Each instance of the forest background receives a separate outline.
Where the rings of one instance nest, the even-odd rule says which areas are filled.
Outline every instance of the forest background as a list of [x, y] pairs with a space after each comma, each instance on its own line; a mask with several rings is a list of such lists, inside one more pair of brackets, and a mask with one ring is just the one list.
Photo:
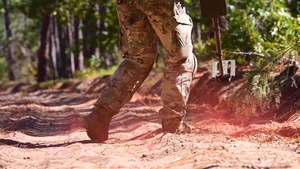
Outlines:
[[[13, 82], [32, 84], [60, 79], [82, 78], [94, 74], [98, 76], [113, 72], [122, 58], [122, 54], [119, 49], [119, 33], [117, 13], [114, 1], [108, 0], [0, 0], [0, 15], [2, 23], [0, 27], [0, 86], [6, 86]], [[248, 64], [254, 60], [257, 69], [264, 68], [268, 65], [275, 65], [285, 57], [294, 56], [298, 58], [300, 51], [300, 14], [300, 2], [296, 0], [263, 0], [259, 1], [249, 0], [226, 0], [228, 14], [220, 19], [221, 27], [221, 38], [224, 58], [236, 60], [238, 64]], [[194, 51], [199, 61], [216, 59], [215, 50], [215, 41], [210, 19], [201, 17], [200, 5], [198, 0], [186, 0], [188, 14], [192, 17], [194, 24], [192, 36], [194, 44]], [[156, 67], [163, 66], [164, 51], [160, 45]], [[250, 55], [236, 55], [232, 52], [254, 52], [264, 57], [247, 57]], [[255, 71], [261, 74], [263, 71]]]

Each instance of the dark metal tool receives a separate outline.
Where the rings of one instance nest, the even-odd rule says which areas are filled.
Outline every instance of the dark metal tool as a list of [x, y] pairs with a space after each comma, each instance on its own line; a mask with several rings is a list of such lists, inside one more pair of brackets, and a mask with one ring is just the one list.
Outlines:
[[[230, 81], [233, 76], [235, 76], [235, 61], [233, 60], [223, 60], [222, 57], [222, 52], [220, 36], [220, 31], [219, 20], [220, 16], [228, 15], [227, 14], [226, 4], [225, 0], [200, 0], [200, 3], [201, 13], [203, 17], [212, 18], [212, 22], [216, 43], [216, 54], [219, 58], [217, 62], [213, 62], [212, 69], [212, 77], [216, 78], [218, 81], [222, 81], [226, 80]], [[219, 67], [219, 72], [218, 70]]]

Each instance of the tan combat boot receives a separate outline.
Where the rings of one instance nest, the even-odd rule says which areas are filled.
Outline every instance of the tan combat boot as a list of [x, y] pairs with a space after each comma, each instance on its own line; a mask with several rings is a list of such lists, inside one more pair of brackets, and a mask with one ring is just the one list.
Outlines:
[[186, 124], [182, 119], [183, 118], [177, 117], [179, 118], [163, 119], [162, 122], [162, 130], [163, 132], [172, 133], [177, 133], [175, 134], [184, 133], [191, 133], [191, 127]]
[[84, 118], [84, 127], [86, 128], [88, 137], [93, 141], [98, 142], [102, 142], [108, 140], [108, 136], [109, 126], [113, 115], [110, 111], [103, 107], [98, 105], [96, 106], [95, 106], [91, 113], [85, 117]]

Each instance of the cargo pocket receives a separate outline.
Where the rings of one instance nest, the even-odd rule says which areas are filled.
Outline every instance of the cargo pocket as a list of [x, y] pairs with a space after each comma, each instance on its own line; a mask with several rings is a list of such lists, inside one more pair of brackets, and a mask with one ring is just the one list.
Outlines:
[[189, 55], [191, 52], [192, 47], [191, 46], [191, 34], [193, 25], [192, 20], [189, 15], [186, 14], [186, 10], [184, 6], [183, 8], [179, 2], [178, 3], [174, 3], [174, 17], [175, 19], [178, 24], [175, 28], [176, 40], [177, 45], [180, 47], [180, 51], [184, 59], [187, 59]]

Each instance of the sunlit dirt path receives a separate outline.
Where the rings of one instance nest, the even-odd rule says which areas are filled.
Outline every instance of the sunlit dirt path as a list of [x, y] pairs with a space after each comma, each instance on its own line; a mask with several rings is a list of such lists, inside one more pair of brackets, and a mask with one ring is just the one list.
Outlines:
[[[109, 140], [102, 144], [90, 142], [83, 129], [75, 125], [70, 126], [74, 114], [84, 115], [90, 111], [95, 100], [92, 96], [86, 96], [76, 93], [41, 91], [24, 96], [20, 93], [5, 95], [0, 95], [1, 105], [0, 112], [1, 122], [0, 145], [0, 168], [300, 168], [300, 154], [299, 141], [294, 138], [284, 137], [277, 133], [282, 125], [272, 122], [261, 125], [250, 125], [246, 127], [230, 124], [230, 120], [217, 117], [214, 111], [206, 105], [190, 105], [191, 112], [188, 116], [189, 123], [194, 126], [193, 133], [179, 135], [165, 134], [160, 131], [160, 123], [156, 112], [161, 106], [158, 97], [146, 98], [136, 95], [134, 99], [122, 109], [120, 113], [112, 121]], [[285, 124], [291, 127], [300, 124]]]
[[276, 122], [270, 118], [258, 119], [244, 123], [239, 122], [234, 116], [228, 116], [214, 107], [218, 101], [223, 99], [229, 91], [239, 86], [240, 82], [237, 80], [232, 82], [229, 87], [225, 85], [212, 83], [208, 81], [203, 81], [199, 78], [210, 76], [204, 73], [199, 73], [195, 79], [191, 96], [195, 101], [189, 102], [187, 120], [194, 127], [192, 134], [167, 134], [161, 132], [161, 127], [157, 112], [162, 106], [159, 96], [161, 81], [151, 77], [146, 82], [147, 86], [142, 86], [139, 91], [125, 107], [121, 109], [120, 113], [113, 118], [110, 128], [109, 139], [104, 143], [92, 143], [88, 138], [84, 130], [78, 122], [78, 117], [89, 113], [104, 82], [107, 77], [87, 80], [79, 84], [59, 84], [49, 89], [29, 91], [16, 90], [18, 91], [7, 90], [0, 92], [0, 168], [51, 168], [55, 169], [60, 168], [173, 168], [203, 168], [207, 169], [214, 168], [262, 168], [267, 169], [300, 168], [300, 121], [296, 119], [292, 121]]

